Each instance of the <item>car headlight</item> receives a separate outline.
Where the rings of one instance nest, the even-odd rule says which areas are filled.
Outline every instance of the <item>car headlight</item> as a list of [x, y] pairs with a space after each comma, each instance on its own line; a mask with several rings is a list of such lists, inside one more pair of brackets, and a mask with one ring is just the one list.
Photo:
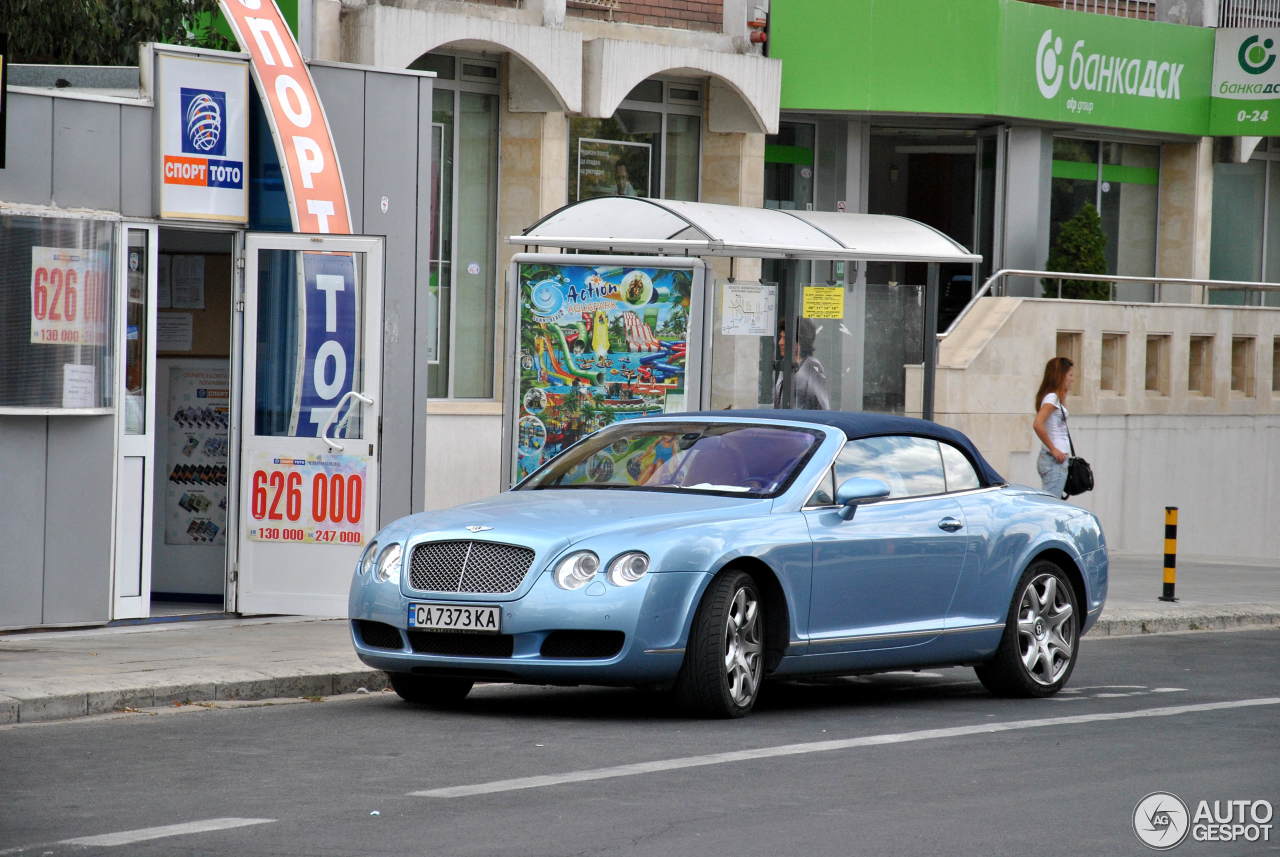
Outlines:
[[400, 577], [400, 562], [402, 554], [402, 549], [399, 543], [393, 543], [384, 548], [378, 556], [375, 571], [376, 579], [383, 583], [392, 582], [398, 582]]
[[595, 577], [600, 565], [599, 557], [592, 551], [580, 551], [569, 555], [558, 563], [554, 572], [554, 581], [561, 588], [568, 590], [576, 590], [590, 583]]
[[373, 539], [361, 554], [357, 563], [355, 573], [359, 576], [372, 571], [378, 545], [377, 541]]
[[607, 580], [617, 586], [626, 586], [634, 583], [641, 579], [648, 571], [650, 562], [648, 555], [638, 551], [629, 551], [614, 558], [609, 565], [607, 573]]

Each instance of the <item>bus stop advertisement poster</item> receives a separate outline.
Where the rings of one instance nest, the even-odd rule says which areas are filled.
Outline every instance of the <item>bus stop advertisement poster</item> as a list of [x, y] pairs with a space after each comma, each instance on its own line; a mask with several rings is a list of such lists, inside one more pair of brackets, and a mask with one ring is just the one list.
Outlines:
[[[617, 421], [685, 409], [690, 306], [694, 272], [689, 268], [525, 263], [517, 265], [519, 292], [519, 376], [515, 407], [515, 481], [523, 479], [547, 460], [591, 432]], [[618, 467], [640, 467], [640, 462], [618, 461]]]

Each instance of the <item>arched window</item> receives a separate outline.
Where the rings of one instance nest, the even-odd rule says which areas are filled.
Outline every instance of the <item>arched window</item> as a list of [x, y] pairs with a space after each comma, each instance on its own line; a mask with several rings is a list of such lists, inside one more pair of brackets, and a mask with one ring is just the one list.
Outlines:
[[699, 170], [704, 89], [702, 82], [649, 79], [634, 88], [610, 119], [574, 118], [570, 120], [568, 187], [568, 202], [613, 194], [697, 201], [701, 192]]

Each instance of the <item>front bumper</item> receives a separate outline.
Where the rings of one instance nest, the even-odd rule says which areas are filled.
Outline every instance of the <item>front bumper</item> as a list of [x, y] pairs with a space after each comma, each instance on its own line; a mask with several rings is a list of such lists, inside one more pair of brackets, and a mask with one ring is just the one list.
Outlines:
[[[354, 579], [349, 600], [352, 641], [358, 656], [366, 665], [390, 672], [467, 676], [479, 680], [543, 684], [657, 684], [673, 679], [681, 666], [693, 613], [710, 576], [704, 572], [653, 572], [631, 586], [617, 587], [598, 579], [580, 590], [568, 591], [556, 587], [549, 572], [543, 572], [524, 596], [510, 601], [485, 600], [484, 596], [438, 593], [407, 599], [396, 583], [380, 583], [365, 574]], [[423, 631], [408, 628], [408, 604], [428, 602], [458, 604], [494, 604], [501, 608], [501, 635]]]

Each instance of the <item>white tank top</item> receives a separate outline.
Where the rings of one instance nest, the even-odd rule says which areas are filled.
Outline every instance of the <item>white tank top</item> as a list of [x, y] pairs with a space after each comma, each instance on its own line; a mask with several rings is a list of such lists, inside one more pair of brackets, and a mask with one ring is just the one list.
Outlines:
[[1070, 454], [1070, 445], [1067, 432], [1066, 417], [1069, 417], [1069, 411], [1061, 404], [1055, 391], [1045, 394], [1041, 402], [1041, 408], [1046, 403], [1054, 405], [1055, 409], [1046, 422], [1046, 429], [1053, 446], [1060, 452]]

